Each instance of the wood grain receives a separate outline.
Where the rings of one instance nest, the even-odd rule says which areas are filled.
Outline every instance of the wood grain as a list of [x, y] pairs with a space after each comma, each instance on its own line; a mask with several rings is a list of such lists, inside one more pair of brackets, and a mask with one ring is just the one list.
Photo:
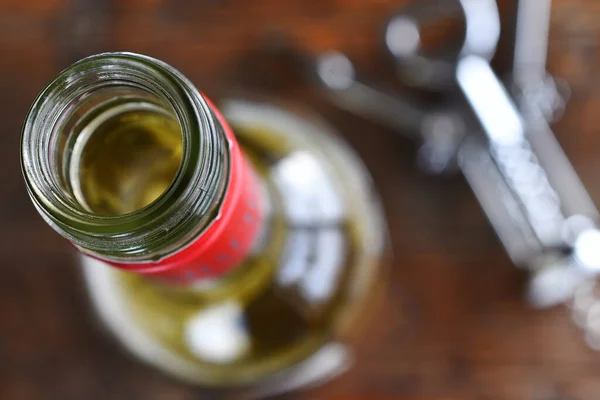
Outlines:
[[[330, 107], [299, 80], [299, 73], [264, 52], [265, 44], [284, 36], [309, 52], [341, 48], [374, 78], [388, 74], [379, 54], [381, 26], [390, 12], [401, 7], [404, 1], [376, 0], [368, 2], [356, 0], [284, 1], [204, 0], [50, 1], [0, 0], [0, 118], [3, 122], [0, 138], [0, 265], [0, 400], [44, 399], [188, 399], [207, 398], [199, 391], [176, 383], [128, 358], [99, 328], [89, 310], [70, 248], [38, 217], [25, 192], [18, 161], [19, 131], [29, 104], [46, 82], [75, 59], [104, 50], [130, 50], [158, 57], [174, 65], [211, 96], [216, 98], [249, 80], [275, 94], [307, 102], [328, 118], [358, 151], [371, 170], [386, 207], [395, 259], [383, 307], [358, 350], [358, 362], [348, 374], [315, 390], [288, 397], [305, 399], [370, 398], [413, 400], [592, 400], [600, 397], [600, 355], [588, 350], [563, 309], [537, 311], [528, 309], [521, 298], [525, 276], [510, 264], [463, 178], [426, 176], [416, 169], [414, 146], [385, 129]], [[600, 134], [600, 85], [598, 51], [600, 7], [596, 0], [555, 0], [552, 22], [549, 68], [572, 84], [573, 94], [565, 117], [556, 126], [557, 135], [595, 199], [600, 199]], [[504, 20], [511, 22], [510, 2], [501, 2]], [[511, 58], [501, 53], [499, 60]]]

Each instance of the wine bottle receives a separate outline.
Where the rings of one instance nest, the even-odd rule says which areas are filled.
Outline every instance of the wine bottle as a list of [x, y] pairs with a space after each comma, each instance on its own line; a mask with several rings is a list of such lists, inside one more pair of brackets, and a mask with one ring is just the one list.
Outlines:
[[380, 287], [387, 237], [383, 214], [368, 173], [352, 150], [321, 120], [274, 103], [246, 98], [226, 98], [219, 109], [174, 68], [156, 59], [132, 53], [106, 53], [84, 58], [60, 73], [36, 98], [26, 118], [22, 134], [21, 161], [28, 193], [43, 219], [78, 250], [88, 291], [100, 319], [126, 350], [144, 362], [182, 380], [211, 388], [240, 388], [258, 393], [287, 391], [336, 374], [346, 368], [353, 355], [347, 343]]

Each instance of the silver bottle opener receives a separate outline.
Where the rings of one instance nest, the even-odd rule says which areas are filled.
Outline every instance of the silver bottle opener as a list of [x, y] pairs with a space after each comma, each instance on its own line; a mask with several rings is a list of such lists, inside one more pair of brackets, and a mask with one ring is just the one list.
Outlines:
[[[447, 98], [446, 107], [431, 109], [404, 94], [382, 90], [358, 79], [356, 69], [346, 56], [337, 52], [322, 54], [312, 64], [322, 87], [333, 102], [348, 111], [389, 126], [420, 144], [420, 164], [430, 172], [442, 172], [455, 161], [466, 178], [510, 257], [517, 266], [528, 269], [532, 275], [526, 297], [534, 307], [547, 307], [563, 303], [571, 304], [575, 321], [584, 328], [589, 345], [600, 349], [600, 297], [594, 294], [596, 276], [600, 271], [600, 235], [598, 211], [548, 125], [564, 109], [566, 93], [546, 71], [546, 58], [551, 0], [519, 0], [514, 62], [510, 90], [496, 75], [488, 62], [495, 53], [500, 31], [500, 21], [496, 2], [492, 0], [418, 1], [387, 21], [384, 40], [400, 80], [406, 85], [436, 91]], [[464, 22], [463, 43], [449, 54], [450, 45], [429, 53], [421, 47], [422, 26], [426, 21], [455, 14]]]

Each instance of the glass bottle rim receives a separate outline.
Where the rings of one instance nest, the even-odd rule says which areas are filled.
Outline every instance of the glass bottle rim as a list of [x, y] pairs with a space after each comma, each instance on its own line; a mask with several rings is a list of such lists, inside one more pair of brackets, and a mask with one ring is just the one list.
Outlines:
[[[40, 214], [57, 232], [87, 253], [113, 261], [140, 262], [161, 259], [186, 244], [209, 225], [225, 192], [228, 170], [228, 150], [222, 129], [206, 100], [182, 74], [168, 64], [147, 56], [126, 52], [110, 52], [86, 57], [62, 71], [40, 92], [27, 113], [21, 136], [21, 166], [29, 195]], [[173, 113], [181, 129], [182, 139], [182, 159], [178, 170], [169, 187], [152, 204], [130, 213], [113, 216], [102, 216], [89, 211], [76, 202], [57, 178], [58, 168], [54, 159], [56, 148], [57, 130], [72, 106], [94, 91], [114, 87], [127, 87], [146, 92], [155, 97]]]

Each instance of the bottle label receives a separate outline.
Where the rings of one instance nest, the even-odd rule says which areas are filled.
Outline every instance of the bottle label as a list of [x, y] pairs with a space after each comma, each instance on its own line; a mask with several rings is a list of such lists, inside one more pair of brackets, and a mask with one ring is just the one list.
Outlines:
[[174, 283], [184, 283], [204, 279], [217, 278], [232, 270], [250, 254], [260, 233], [265, 206], [258, 176], [243, 154], [230, 127], [215, 106], [207, 100], [214, 114], [224, 130], [229, 145], [230, 161], [230, 173], [228, 185], [219, 213], [206, 229], [190, 244], [174, 253], [156, 262], [124, 263], [102, 260], [110, 265], [129, 271], [143, 274]]

